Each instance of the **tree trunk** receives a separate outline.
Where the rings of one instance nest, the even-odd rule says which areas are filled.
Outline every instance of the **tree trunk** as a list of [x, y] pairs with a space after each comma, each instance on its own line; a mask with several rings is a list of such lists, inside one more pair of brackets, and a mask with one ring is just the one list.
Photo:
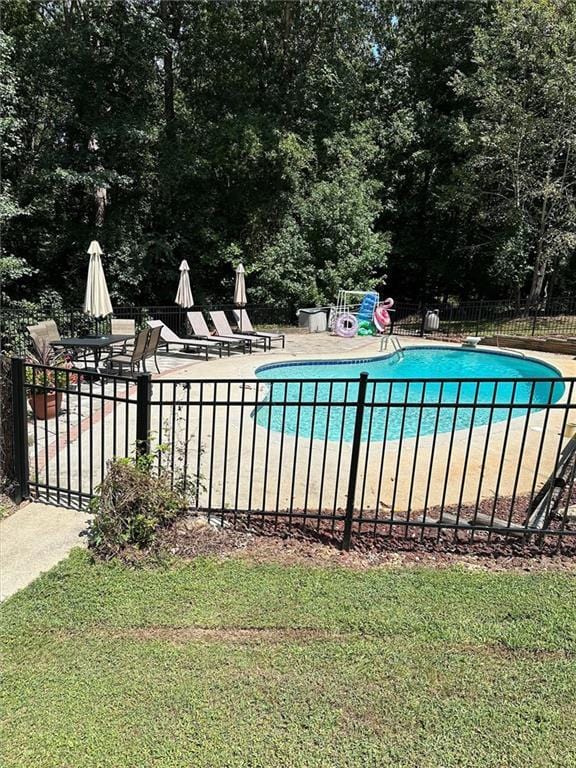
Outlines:
[[179, 26], [177, 21], [175, 4], [170, 0], [161, 0], [160, 7], [160, 15], [164, 25], [167, 41], [164, 53], [164, 112], [166, 135], [169, 140], [175, 139], [175, 128], [174, 121], [175, 117], [174, 102], [174, 68], [173, 45], [178, 33]]
[[[542, 206], [541, 217], [535, 256], [533, 277], [528, 300], [531, 307], [539, 303], [543, 290], [548, 264], [548, 257], [544, 249], [544, 243], [548, 210], [548, 200], [545, 196]], [[550, 175], [548, 173], [548, 181]]]
[[542, 293], [544, 285], [546, 273], [546, 262], [542, 262], [535, 265], [528, 301], [530, 307], [535, 306], [539, 303]]
[[98, 187], [95, 192], [96, 208], [96, 219], [95, 223], [97, 228], [102, 227], [104, 223], [105, 211], [107, 203], [107, 191], [105, 187]]

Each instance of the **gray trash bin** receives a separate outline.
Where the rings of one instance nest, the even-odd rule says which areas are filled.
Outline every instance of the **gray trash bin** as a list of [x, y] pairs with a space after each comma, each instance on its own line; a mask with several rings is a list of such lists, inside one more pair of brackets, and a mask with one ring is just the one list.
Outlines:
[[328, 310], [324, 308], [302, 308], [297, 311], [299, 327], [305, 328], [311, 333], [328, 331]]
[[427, 332], [435, 331], [439, 329], [439, 310], [430, 310], [426, 312], [424, 324], [424, 331]]

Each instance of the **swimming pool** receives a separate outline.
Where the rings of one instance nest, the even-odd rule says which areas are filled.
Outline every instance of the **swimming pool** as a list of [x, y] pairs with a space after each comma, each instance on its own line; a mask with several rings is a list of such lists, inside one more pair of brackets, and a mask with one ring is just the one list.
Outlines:
[[253, 414], [258, 424], [274, 432], [333, 441], [351, 441], [353, 437], [360, 372], [369, 374], [365, 400], [371, 407], [366, 408], [362, 428], [362, 440], [378, 441], [398, 439], [471, 428], [507, 419], [510, 412], [514, 418], [539, 410], [547, 404], [557, 402], [563, 395], [564, 387], [558, 370], [543, 362], [507, 353], [438, 347], [415, 347], [385, 356], [353, 360], [305, 361], [265, 365], [256, 370], [256, 377], [269, 383], [268, 392]]

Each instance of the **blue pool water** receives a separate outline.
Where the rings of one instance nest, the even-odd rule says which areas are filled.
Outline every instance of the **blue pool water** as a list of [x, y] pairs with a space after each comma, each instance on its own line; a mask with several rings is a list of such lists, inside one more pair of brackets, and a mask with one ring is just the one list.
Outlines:
[[[275, 432], [334, 441], [352, 441], [354, 429], [359, 374], [364, 371], [369, 374], [366, 396], [367, 407], [363, 418], [362, 439], [374, 441], [390, 440], [470, 428], [506, 420], [511, 411], [512, 419], [533, 412], [562, 398], [564, 387], [557, 370], [542, 362], [505, 353], [436, 347], [415, 347], [387, 356], [348, 361], [316, 361], [274, 364], [259, 367], [256, 372], [258, 379], [268, 382], [268, 393], [253, 414], [258, 424]], [[301, 407], [289, 403], [304, 402]]]

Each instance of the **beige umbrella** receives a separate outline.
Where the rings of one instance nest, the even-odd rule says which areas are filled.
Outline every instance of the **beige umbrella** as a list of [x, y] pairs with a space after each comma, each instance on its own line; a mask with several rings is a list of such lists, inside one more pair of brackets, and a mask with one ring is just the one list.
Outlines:
[[188, 261], [184, 260], [181, 263], [179, 268], [180, 272], [180, 278], [177, 292], [175, 300], [175, 303], [186, 309], [192, 307], [194, 303], [193, 297], [190, 284]]
[[[234, 295], [234, 304], [241, 308], [247, 305], [247, 297], [245, 283], [245, 270], [241, 262], [236, 269], [236, 275]], [[240, 330], [242, 330], [242, 312], [240, 312]]]
[[84, 312], [90, 316], [96, 318], [104, 317], [108, 315], [112, 314], [113, 310], [109, 295], [101, 259], [103, 251], [97, 241], [92, 241], [87, 252], [90, 256], [84, 306]]

